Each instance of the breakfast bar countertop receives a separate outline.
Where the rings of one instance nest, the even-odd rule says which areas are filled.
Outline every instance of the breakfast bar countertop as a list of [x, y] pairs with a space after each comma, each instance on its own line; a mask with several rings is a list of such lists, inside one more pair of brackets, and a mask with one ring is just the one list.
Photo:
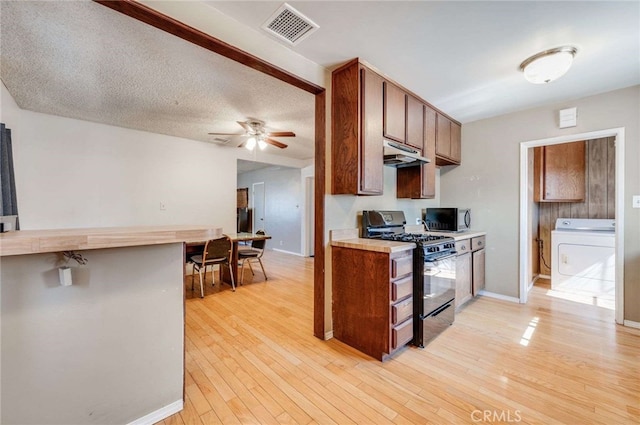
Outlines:
[[151, 245], [200, 241], [222, 237], [222, 228], [214, 226], [202, 225], [173, 225], [171, 226], [145, 226], [61, 229], [37, 230], [22, 230], [0, 234], [0, 256], [6, 256], [66, 251]]

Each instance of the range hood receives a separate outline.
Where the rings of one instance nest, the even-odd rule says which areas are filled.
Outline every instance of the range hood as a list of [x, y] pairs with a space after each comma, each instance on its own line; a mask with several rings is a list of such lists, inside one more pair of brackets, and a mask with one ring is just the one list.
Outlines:
[[407, 145], [387, 140], [383, 140], [383, 145], [384, 165], [400, 168], [401, 167], [418, 166], [422, 164], [431, 162], [431, 160], [421, 156], [420, 151]]

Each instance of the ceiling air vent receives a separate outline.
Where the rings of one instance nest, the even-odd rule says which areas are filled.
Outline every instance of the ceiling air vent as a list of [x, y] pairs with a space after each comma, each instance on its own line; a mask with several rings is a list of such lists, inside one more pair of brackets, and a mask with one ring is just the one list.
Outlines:
[[229, 138], [225, 138], [215, 137], [213, 140], [213, 142], [218, 144], [225, 145], [229, 143], [231, 139]]
[[296, 45], [320, 27], [308, 18], [286, 3], [285, 3], [261, 26], [264, 30], [280, 39], [285, 41], [289, 44]]

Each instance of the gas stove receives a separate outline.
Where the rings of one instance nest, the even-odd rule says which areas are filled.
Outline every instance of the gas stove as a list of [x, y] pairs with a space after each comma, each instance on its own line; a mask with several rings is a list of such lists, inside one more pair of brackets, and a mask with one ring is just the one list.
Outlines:
[[455, 241], [454, 237], [416, 233], [404, 233], [406, 222], [403, 211], [388, 211], [372, 210], [363, 212], [362, 219], [362, 237], [403, 242], [411, 242], [415, 244], [415, 248], [413, 252], [413, 281], [414, 335], [413, 344], [422, 347], [453, 323], [455, 318], [454, 308], [456, 281], [456, 258]]
[[362, 230], [364, 238], [370, 238], [403, 242], [413, 242], [419, 247], [438, 246], [442, 249], [425, 249], [425, 252], [436, 252], [447, 249], [454, 250], [454, 238], [448, 236], [424, 234], [425, 233], [404, 233], [404, 226], [406, 223], [404, 212], [400, 211], [386, 211], [373, 210], [369, 211], [363, 211], [362, 222]]

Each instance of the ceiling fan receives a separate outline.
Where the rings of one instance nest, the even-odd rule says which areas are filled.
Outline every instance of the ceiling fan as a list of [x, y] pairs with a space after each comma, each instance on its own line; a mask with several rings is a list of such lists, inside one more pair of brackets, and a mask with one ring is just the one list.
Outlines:
[[[236, 121], [245, 130], [245, 134], [231, 133], [208, 133], [209, 135], [220, 136], [231, 136], [242, 137], [246, 139], [237, 147], [245, 147], [250, 150], [254, 149], [256, 145], [261, 149], [265, 148], [267, 144], [283, 149], [288, 147], [288, 145], [272, 138], [273, 137], [295, 137], [295, 133], [288, 131], [269, 131], [265, 126], [264, 121], [253, 119], [248, 119], [245, 121]], [[218, 139], [224, 143], [228, 143], [230, 139]]]

